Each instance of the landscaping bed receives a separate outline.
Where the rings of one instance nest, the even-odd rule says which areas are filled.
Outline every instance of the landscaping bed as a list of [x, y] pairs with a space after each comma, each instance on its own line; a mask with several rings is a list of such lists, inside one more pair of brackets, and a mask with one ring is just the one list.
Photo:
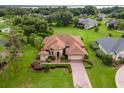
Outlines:
[[68, 69], [69, 73], [73, 72], [72, 71], [71, 66], [70, 64], [43, 64], [43, 68], [44, 67], [48, 66], [50, 69], [60, 68], [64, 68]]

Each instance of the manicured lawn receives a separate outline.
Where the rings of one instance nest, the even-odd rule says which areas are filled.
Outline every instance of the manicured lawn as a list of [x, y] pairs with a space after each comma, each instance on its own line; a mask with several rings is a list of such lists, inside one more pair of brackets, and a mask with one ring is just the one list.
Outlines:
[[0, 74], [0, 87], [26, 87], [24, 88], [29, 87], [46, 88], [44, 87], [49, 88], [47, 87], [52, 88], [62, 88], [60, 87], [66, 88], [73, 87], [73, 83], [71, 74], [67, 71], [66, 71], [63, 69], [56, 69], [50, 70], [50, 71], [46, 73], [42, 72], [38, 72], [34, 71], [30, 68], [30, 65], [34, 59], [36, 54], [36, 49], [30, 46], [26, 46], [23, 50], [24, 53], [22, 58], [17, 61], [12, 63], [8, 65], [8, 70], [7, 68], [6, 73], [2, 74]]
[[87, 69], [88, 74], [93, 87], [97, 88], [101, 87], [102, 88], [112, 88], [116, 87], [115, 82], [115, 75], [116, 71], [115, 68], [111, 67], [109, 67], [105, 65], [96, 57], [94, 52], [89, 46], [90, 43], [95, 41], [96, 39], [108, 36], [109, 32], [110, 33], [114, 36], [112, 37], [120, 37], [121, 35], [121, 33], [116, 31], [108, 31], [103, 24], [103, 21], [102, 24], [100, 27], [100, 28], [99, 32], [94, 32], [94, 29], [88, 30], [81, 29], [75, 28], [71, 26], [65, 27], [53, 27], [54, 31], [55, 29], [55, 34], [70, 34], [79, 36], [84, 38], [84, 42], [86, 46], [87, 50], [88, 48], [88, 53], [91, 60], [93, 60], [94, 64], [93, 68], [89, 69]]

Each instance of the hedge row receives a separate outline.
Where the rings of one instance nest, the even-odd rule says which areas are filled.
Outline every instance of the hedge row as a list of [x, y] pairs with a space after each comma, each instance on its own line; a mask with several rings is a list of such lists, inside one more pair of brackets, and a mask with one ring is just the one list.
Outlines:
[[95, 50], [99, 49], [99, 45], [98, 47], [97, 43], [94, 42], [90, 44], [90, 47], [94, 50]]
[[88, 69], [93, 67], [93, 61], [92, 61], [88, 59], [84, 59], [84, 62], [83, 60], [85, 67], [86, 68]]
[[47, 66], [52, 69], [57, 68], [67, 68], [70, 74], [72, 72], [71, 65], [69, 64], [43, 64], [43, 67], [47, 67]]
[[99, 49], [95, 51], [97, 58], [98, 56], [101, 60], [102, 58], [105, 54], [102, 50], [101, 50]]

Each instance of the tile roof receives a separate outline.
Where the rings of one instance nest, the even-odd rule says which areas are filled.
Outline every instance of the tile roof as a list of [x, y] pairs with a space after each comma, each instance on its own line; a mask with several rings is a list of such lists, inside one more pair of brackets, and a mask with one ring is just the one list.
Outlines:
[[124, 50], [124, 38], [116, 38], [108, 37], [104, 37], [106, 38], [99, 39], [97, 40], [97, 44], [98, 42], [107, 53], [119, 53], [119, 52]]
[[46, 51], [43, 50], [38, 53], [40, 55], [48, 55], [50, 54]]
[[77, 23], [83, 23], [81, 24], [87, 25], [98, 24], [98, 22], [96, 20], [89, 18], [85, 19], [79, 19], [79, 22]]
[[51, 49], [58, 50], [65, 49], [63, 48], [70, 47], [68, 49], [74, 48], [71, 53], [70, 51], [69, 54], [72, 53], [73, 55], [75, 51], [75, 55], [76, 54], [80, 53], [78, 54], [84, 54], [86, 52], [85, 48], [81, 48], [85, 46], [84, 45], [81, 39], [79, 38], [81, 37], [70, 35], [54, 35], [52, 36], [46, 37], [43, 42], [44, 44], [44, 49], [47, 50]]
[[[47, 42], [47, 44], [45, 44], [44, 49], [56, 49], [56, 50], [63, 49], [65, 48], [65, 43], [62, 41], [58, 37], [55, 37], [53, 39], [50, 39], [50, 41], [49, 42]], [[50, 37], [51, 38], [51, 37]]]
[[76, 43], [73, 43], [73, 45], [69, 47], [66, 51], [66, 54], [69, 55], [78, 55], [87, 54], [86, 50], [80, 46]]

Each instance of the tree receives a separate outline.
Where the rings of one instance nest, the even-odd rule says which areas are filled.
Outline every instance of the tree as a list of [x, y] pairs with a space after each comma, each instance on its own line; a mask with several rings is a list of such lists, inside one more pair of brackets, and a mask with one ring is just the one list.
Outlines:
[[77, 17], [75, 18], [73, 18], [73, 22], [74, 26], [76, 26], [79, 20]]
[[72, 22], [72, 18], [73, 16], [71, 12], [67, 11], [59, 11], [55, 13], [54, 12], [55, 17], [55, 21], [57, 24], [58, 25], [66, 26], [70, 24]]
[[5, 16], [5, 12], [2, 10], [0, 10], [0, 17], [1, 17]]
[[35, 15], [26, 15], [22, 16], [18, 16], [13, 19], [13, 25], [18, 26], [20, 26], [22, 29], [23, 30], [25, 31], [23, 32], [25, 36], [26, 35], [28, 39], [28, 43], [29, 42], [29, 38], [32, 33], [34, 33], [34, 34], [42, 36], [41, 34], [44, 33], [42, 34], [47, 34], [44, 36], [47, 36], [48, 33], [48, 35], [51, 34], [49, 35], [53, 34], [53, 32], [49, 30], [48, 24], [46, 20], [41, 16]]
[[34, 43], [35, 47], [39, 50], [41, 49], [41, 46], [43, 39], [41, 36], [36, 36], [34, 40]]
[[80, 14], [80, 10], [77, 8], [71, 8], [70, 11], [74, 16], [79, 16]]
[[16, 60], [15, 59], [17, 58], [17, 54], [20, 50], [22, 46], [22, 39], [23, 35], [21, 33], [17, 33], [17, 32], [13, 30], [14, 31], [11, 31], [9, 35], [7, 37], [7, 44], [9, 49], [12, 54], [12, 59]]
[[83, 8], [83, 14], [91, 15], [95, 15], [97, 12], [98, 11], [96, 7], [92, 6], [88, 6], [90, 5], [86, 6]]

